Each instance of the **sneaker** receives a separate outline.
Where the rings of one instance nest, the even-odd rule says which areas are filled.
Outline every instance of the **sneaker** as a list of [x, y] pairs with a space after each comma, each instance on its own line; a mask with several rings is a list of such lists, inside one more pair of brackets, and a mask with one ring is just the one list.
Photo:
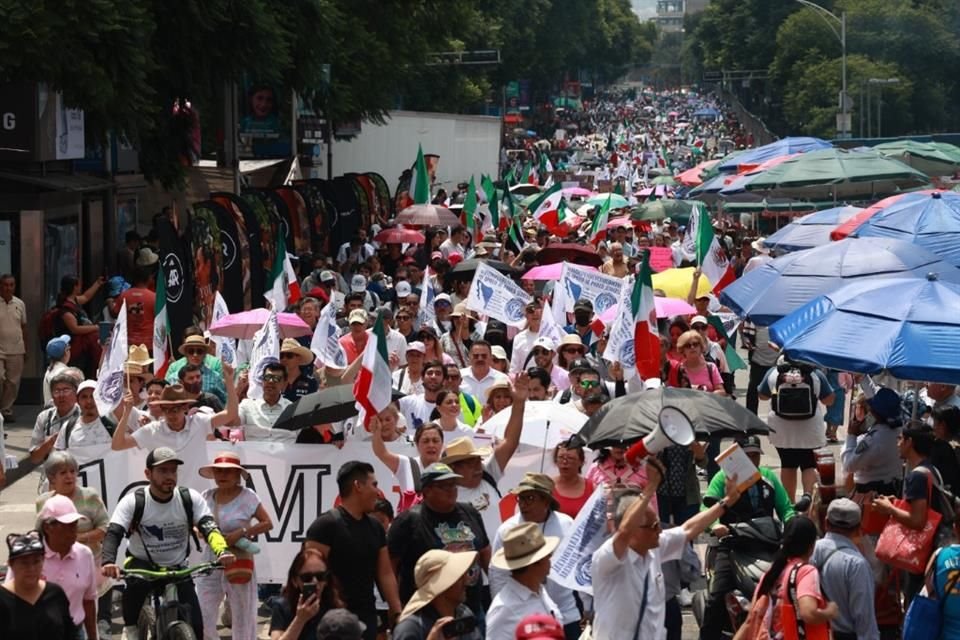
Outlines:
[[679, 603], [683, 608], [687, 608], [691, 606], [693, 601], [693, 595], [687, 587], [682, 588], [677, 597]]
[[795, 503], [794, 508], [797, 513], [803, 513], [807, 511], [810, 507], [812, 503], [812, 497], [808, 494], [803, 494], [801, 498]]

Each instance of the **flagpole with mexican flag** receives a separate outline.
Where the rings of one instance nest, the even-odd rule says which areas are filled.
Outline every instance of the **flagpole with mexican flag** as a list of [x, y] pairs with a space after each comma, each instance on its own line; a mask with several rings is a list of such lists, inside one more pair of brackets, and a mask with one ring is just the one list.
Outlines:
[[169, 341], [170, 325], [166, 305], [167, 301], [166, 288], [166, 279], [162, 266], [158, 264], [158, 271], [156, 277], [156, 300], [154, 314], [154, 325], [152, 350], [154, 374], [159, 378], [164, 378], [169, 362]]
[[726, 253], [721, 247], [718, 239], [715, 235], [709, 213], [703, 203], [697, 205], [691, 216], [692, 229], [695, 246], [697, 263], [700, 267], [702, 274], [707, 277], [715, 294], [734, 281], [736, 277]]
[[649, 262], [649, 252], [644, 251], [641, 269], [634, 283], [631, 299], [631, 307], [635, 324], [634, 329], [634, 351], [637, 374], [643, 379], [659, 378], [661, 365], [660, 346], [652, 278], [653, 271]]
[[279, 233], [275, 259], [268, 278], [271, 286], [263, 296], [272, 303], [277, 312], [283, 312], [288, 305], [297, 303], [301, 296], [299, 283], [286, 250], [286, 241]]
[[468, 187], [462, 210], [462, 222], [471, 234], [475, 234], [475, 216], [478, 206], [478, 195], [475, 183], [474, 177], [471, 176]]
[[530, 205], [529, 209], [535, 219], [549, 230], [556, 228], [559, 223], [559, 212], [563, 199], [561, 185], [557, 184], [542, 194]]
[[413, 167], [411, 177], [409, 191], [409, 195], [414, 204], [430, 204], [430, 180], [421, 145], [418, 145], [418, 151], [417, 158]]
[[611, 205], [612, 193], [609, 193], [607, 199], [596, 214], [592, 223], [588, 239], [591, 244], [598, 245], [606, 236], [606, 229], [609, 216], [609, 212]]
[[392, 382], [385, 334], [382, 318], [378, 315], [372, 331], [369, 336], [362, 357], [361, 367], [354, 385], [354, 394], [358, 408], [364, 411], [364, 426], [368, 428], [370, 420], [381, 411], [387, 407], [391, 401], [391, 392]]

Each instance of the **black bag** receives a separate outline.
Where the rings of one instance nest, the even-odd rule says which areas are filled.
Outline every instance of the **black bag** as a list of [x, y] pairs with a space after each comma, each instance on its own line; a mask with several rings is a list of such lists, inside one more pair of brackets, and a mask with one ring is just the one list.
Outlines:
[[790, 364], [778, 366], [776, 386], [776, 392], [771, 399], [771, 408], [777, 416], [787, 420], [805, 420], [816, 416], [818, 398], [815, 390], [812, 367]]

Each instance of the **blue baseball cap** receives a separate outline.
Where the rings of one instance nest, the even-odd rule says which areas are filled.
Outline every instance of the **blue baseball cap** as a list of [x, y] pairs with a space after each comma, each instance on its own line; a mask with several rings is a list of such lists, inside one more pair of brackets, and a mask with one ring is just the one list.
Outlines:
[[130, 284], [126, 282], [122, 276], [113, 276], [106, 282], [107, 297], [116, 297], [125, 291], [131, 288]]
[[71, 341], [71, 337], [68, 335], [62, 335], [49, 340], [45, 349], [47, 357], [53, 359], [62, 359]]

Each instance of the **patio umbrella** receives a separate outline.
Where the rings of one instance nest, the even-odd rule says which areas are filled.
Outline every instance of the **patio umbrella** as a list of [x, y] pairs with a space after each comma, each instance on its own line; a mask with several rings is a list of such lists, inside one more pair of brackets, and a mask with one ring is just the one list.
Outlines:
[[845, 222], [863, 210], [862, 208], [850, 206], [840, 206], [831, 208], [805, 215], [793, 221], [765, 239], [763, 243], [766, 248], [782, 253], [807, 249], [827, 244], [831, 241], [830, 234], [837, 226]]
[[[546, 281], [557, 280], [560, 278], [564, 263], [562, 262], [555, 263], [537, 266], [532, 268], [523, 275], [521, 279], [526, 280], [537, 280]], [[578, 265], [584, 270], [596, 272], [598, 268], [588, 265]]]
[[454, 226], [460, 224], [459, 218], [447, 208], [431, 204], [414, 204], [402, 210], [396, 217], [394, 221], [399, 224], [403, 224], [423, 226]]
[[609, 219], [606, 228], [608, 231], [621, 227], [629, 228], [633, 226], [630, 217], [626, 216], [621, 216], [615, 218]]
[[932, 252], [953, 265], [960, 266], [960, 192], [934, 191], [926, 193], [909, 194], [878, 210], [851, 233], [851, 237], [877, 237], [896, 238], [909, 241]]
[[568, 187], [561, 189], [561, 193], [566, 197], [590, 198], [595, 193], [589, 189], [581, 187]]
[[658, 221], [667, 218], [685, 225], [692, 211], [704, 203], [693, 200], [680, 200], [668, 198], [646, 202], [633, 209], [630, 219], [641, 221]]
[[[676, 316], [696, 314], [696, 308], [688, 303], [684, 300], [659, 296], [654, 296], [656, 315], [657, 318], [671, 318]], [[611, 326], [619, 312], [619, 304], [615, 304], [608, 308], [598, 315], [599, 320], [605, 325]]]
[[[686, 267], [669, 269], [652, 275], [653, 288], [662, 290], [666, 296], [673, 298], [686, 299], [693, 281], [694, 267]], [[706, 278], [702, 276], [698, 283], [698, 295], [709, 293], [713, 287]]]
[[[255, 333], [261, 329], [270, 315], [270, 310], [263, 308], [257, 308], [251, 310], [227, 315], [222, 317], [211, 325], [209, 330], [212, 335], [237, 339], [252, 339]], [[280, 312], [277, 317], [281, 338], [295, 338], [303, 336], [312, 335], [313, 331], [300, 317], [293, 313]]]
[[540, 193], [540, 187], [534, 184], [524, 183], [514, 185], [509, 188], [510, 193], [516, 195], [528, 196]]
[[385, 244], [417, 244], [422, 243], [426, 240], [423, 234], [415, 230], [397, 227], [384, 230], [377, 234], [373, 239], [378, 242]]
[[446, 274], [446, 281], [453, 281], [472, 280], [478, 267], [481, 262], [490, 267], [507, 276], [514, 277], [518, 275], [518, 271], [509, 265], [501, 261], [492, 259], [470, 259], [461, 261]]
[[[325, 388], [313, 393], [301, 397], [285, 408], [274, 424], [273, 428], [293, 431], [311, 427], [318, 425], [339, 422], [357, 415], [356, 400], [352, 384], [344, 384]], [[395, 401], [405, 395], [393, 390], [391, 399]]]
[[777, 156], [801, 153], [833, 148], [828, 141], [811, 137], [787, 137], [769, 144], [728, 155], [715, 168], [720, 172], [736, 172], [739, 164], [758, 164]]
[[651, 185], [674, 186], [678, 184], [673, 176], [664, 175], [662, 176], [658, 176], [649, 181]]
[[819, 297], [795, 311], [770, 327], [771, 341], [782, 347], [789, 357], [829, 368], [867, 374], [885, 371], [900, 379], [960, 384], [960, 369], [955, 365], [960, 359], [960, 316], [946, 311], [960, 308], [960, 284], [941, 281], [932, 275], [927, 278], [896, 278], [856, 282]]
[[[572, 435], [577, 434], [587, 420], [587, 416], [573, 407], [572, 404], [561, 404], [551, 401], [529, 401], [525, 403], [520, 443], [542, 449], [552, 449], [561, 442], [566, 442]], [[484, 423], [484, 432], [493, 433], [499, 439], [504, 438], [506, 428], [510, 415], [510, 410], [501, 410]]]
[[601, 193], [588, 198], [587, 203], [597, 207], [602, 207], [610, 198], [610, 208], [615, 209], [624, 208], [629, 206], [629, 202], [621, 195], [613, 193]]
[[681, 184], [686, 186], [693, 187], [700, 185], [703, 181], [702, 177], [702, 173], [708, 170], [719, 162], [719, 160], [710, 160], [698, 164], [692, 168], [685, 171], [676, 176], [676, 180]]
[[574, 264], [598, 267], [604, 262], [593, 246], [574, 243], [551, 243], [538, 251], [536, 255], [538, 263], [542, 265], [557, 263], [566, 261]]
[[654, 186], [645, 187], [635, 192], [634, 196], [641, 199], [654, 198], [665, 198], [669, 196], [673, 193], [674, 189], [671, 187], [663, 185], [652, 185]]
[[747, 434], [766, 434], [770, 430], [762, 420], [732, 399], [715, 394], [692, 389], [672, 388], [665, 387], [632, 393], [608, 402], [581, 428], [577, 437], [592, 448], [615, 446], [635, 441], [649, 434], [658, 424], [658, 416], [661, 408], [667, 406], [677, 408], [689, 417], [698, 436], [704, 439], [708, 436], [735, 437]]
[[742, 317], [749, 317], [758, 325], [770, 325], [818, 296], [835, 290], [856, 279], [900, 278], [907, 277], [923, 278], [930, 272], [937, 272], [944, 281], [960, 283], [960, 271], [934, 254], [907, 242], [889, 238], [849, 239], [782, 256], [746, 274], [722, 290], [719, 301]]
[[742, 187], [745, 191], [763, 192], [768, 196], [803, 199], [821, 199], [831, 197], [837, 199], [849, 199], [875, 197], [923, 187], [929, 184], [929, 179], [924, 173], [874, 151], [852, 151], [831, 148], [819, 151], [813, 151], [791, 158], [772, 168], [750, 177], [743, 182]]
[[885, 156], [897, 159], [931, 176], [939, 176], [952, 175], [960, 166], [960, 147], [951, 144], [938, 142], [923, 142], [907, 139], [888, 142], [871, 147]]

